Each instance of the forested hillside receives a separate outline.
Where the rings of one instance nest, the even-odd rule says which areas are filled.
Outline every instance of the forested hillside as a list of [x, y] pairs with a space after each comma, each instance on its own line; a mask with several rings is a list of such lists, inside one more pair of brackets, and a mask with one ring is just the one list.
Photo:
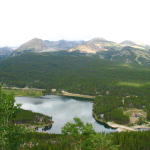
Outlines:
[[[60, 53], [44, 53], [40, 54], [30, 53], [26, 53], [22, 55], [14, 57], [10, 57], [4, 61], [0, 62], [0, 82], [7, 84], [9, 86], [15, 86], [22, 87], [29, 86], [27, 87], [48, 88], [64, 89], [66, 90], [79, 93], [95, 95], [102, 94], [106, 92], [106, 90], [113, 90], [113, 92], [117, 92], [119, 88], [119, 90], [130, 89], [134, 89], [139, 90], [139, 88], [145, 89], [141, 92], [143, 93], [149, 87], [150, 83], [149, 81], [150, 71], [149, 67], [147, 67], [118, 63], [106, 60], [102, 60], [96, 55], [92, 56], [88, 56], [83, 54], [62, 52]], [[134, 90], [128, 90], [134, 94], [136, 91]], [[120, 87], [125, 87], [122, 89]]]

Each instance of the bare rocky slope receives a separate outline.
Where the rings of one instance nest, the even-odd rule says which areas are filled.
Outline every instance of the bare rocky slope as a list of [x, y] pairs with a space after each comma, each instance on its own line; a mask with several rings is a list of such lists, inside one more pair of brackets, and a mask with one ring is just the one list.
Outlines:
[[94, 54], [98, 55], [101, 59], [106, 59], [110, 60], [119, 61], [126, 63], [131, 63], [146, 64], [150, 64], [150, 49], [148, 45], [143, 45], [137, 44], [131, 41], [124, 41], [121, 43], [117, 43], [100, 38], [96, 38], [94, 39], [93, 39], [84, 43], [85, 44], [79, 45], [77, 46], [68, 50], [70, 52], [78, 52], [87, 54]]
[[15, 51], [19, 53], [20, 52], [25, 52], [29, 51], [36, 52], [49, 52], [62, 50], [66, 50], [76, 46], [84, 43], [84, 41], [68, 41], [64, 40], [54, 41], [43, 40], [41, 39], [35, 38], [31, 40], [21, 45], [21, 46]]

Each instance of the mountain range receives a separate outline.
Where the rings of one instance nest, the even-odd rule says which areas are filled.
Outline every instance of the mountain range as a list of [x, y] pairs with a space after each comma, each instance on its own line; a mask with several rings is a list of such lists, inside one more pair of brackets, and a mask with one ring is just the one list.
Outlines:
[[0, 47], [0, 59], [10, 56], [13, 51], [13, 48], [9, 47]]
[[3, 57], [13, 56], [20, 55], [27, 52], [40, 53], [58, 52], [64, 51], [68, 53], [77, 53], [83, 55], [92, 55], [90, 56], [96, 55], [101, 59], [106, 59], [113, 61], [117, 61], [125, 63], [136, 63], [141, 65], [142, 64], [150, 64], [150, 46], [148, 45], [140, 44], [127, 40], [120, 43], [118, 43], [101, 38], [95, 38], [88, 41], [69, 41], [65, 40], [53, 41], [44, 40], [36, 38], [33, 39], [23, 44], [13, 51], [10, 47], [0, 48], [0, 58]]
[[50, 52], [63, 50], [67, 50], [78, 45], [84, 44], [84, 41], [68, 41], [64, 40], [54, 41], [43, 40], [41, 39], [35, 38], [23, 44], [19, 47], [16, 50], [17, 53], [22, 52], [28, 51], [33, 52]]

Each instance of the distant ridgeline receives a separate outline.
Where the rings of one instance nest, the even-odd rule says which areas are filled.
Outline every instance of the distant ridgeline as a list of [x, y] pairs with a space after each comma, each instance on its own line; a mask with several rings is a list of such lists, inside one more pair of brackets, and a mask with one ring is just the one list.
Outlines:
[[78, 41], [69, 41], [65, 40], [53, 41], [44, 40], [36, 38], [33, 39], [23, 44], [19, 47], [14, 50], [13, 49], [8, 47], [4, 47], [0, 48], [0, 58], [3, 57], [9, 57], [10, 55], [15, 56], [23, 54], [27, 52], [42, 53], [48, 52], [46, 53], [59, 52], [64, 51], [70, 53], [79, 53], [80, 55], [84, 54], [89, 56], [93, 55], [97, 55], [100, 59], [104, 59], [114, 61], [119, 61], [123, 63], [131, 64], [150, 65], [150, 45], [138, 44], [131, 41], [123, 41], [122, 43], [118, 43], [101, 38], [95, 38], [88, 41], [82, 41], [84, 40]]

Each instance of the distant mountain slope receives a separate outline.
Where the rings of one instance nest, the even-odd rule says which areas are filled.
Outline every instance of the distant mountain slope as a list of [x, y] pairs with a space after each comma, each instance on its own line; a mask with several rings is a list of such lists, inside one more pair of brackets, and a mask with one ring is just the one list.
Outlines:
[[34, 39], [33, 39], [21, 45], [16, 51], [34, 51], [39, 52], [43, 50], [47, 49], [46, 45], [45, 45], [43, 40], [36, 38]]
[[85, 42], [83, 41], [68, 41], [64, 40], [54, 41], [43, 40], [41, 39], [35, 38], [23, 44], [16, 50], [15, 54], [17, 53], [28, 52], [26, 51], [35, 52], [49, 52], [53, 51], [66, 50], [71, 48], [77, 45], [83, 44]]
[[134, 48], [145, 49], [150, 48], [149, 46], [143, 44], [139, 44], [132, 41], [126, 40], [120, 43], [122, 46], [129, 46]]
[[0, 47], [0, 59], [4, 58], [8, 56], [10, 56], [13, 51], [13, 49], [9, 47]]
[[75, 52], [84, 53], [100, 55], [98, 56], [102, 59], [107, 59], [115, 61], [119, 61], [125, 63], [131, 63], [146, 64], [150, 64], [150, 50], [149, 46], [144, 45], [140, 45], [135, 43], [131, 41], [124, 41], [121, 43], [117, 43], [103, 39], [99, 38], [95, 38], [81, 45], [79, 45], [75, 47], [68, 50], [70, 52]]
[[107, 47], [113, 46], [120, 47], [120, 45], [114, 42], [105, 40], [106, 39], [100, 38], [95, 38], [91, 40], [84, 43], [84, 44], [76, 46], [76, 47], [70, 49], [69, 52], [78, 51], [84, 53], [95, 53], [103, 51], [107, 51], [108, 50]]
[[142, 65], [140, 64], [145, 64], [150, 65], [150, 51], [137, 48], [136, 48], [129, 46], [124, 46], [126, 47], [122, 47], [121, 50], [118, 51], [118, 50], [112, 48], [107, 51], [100, 53], [99, 54], [100, 58], [107, 59], [115, 61], [119, 61], [125, 63], [136, 63]]

